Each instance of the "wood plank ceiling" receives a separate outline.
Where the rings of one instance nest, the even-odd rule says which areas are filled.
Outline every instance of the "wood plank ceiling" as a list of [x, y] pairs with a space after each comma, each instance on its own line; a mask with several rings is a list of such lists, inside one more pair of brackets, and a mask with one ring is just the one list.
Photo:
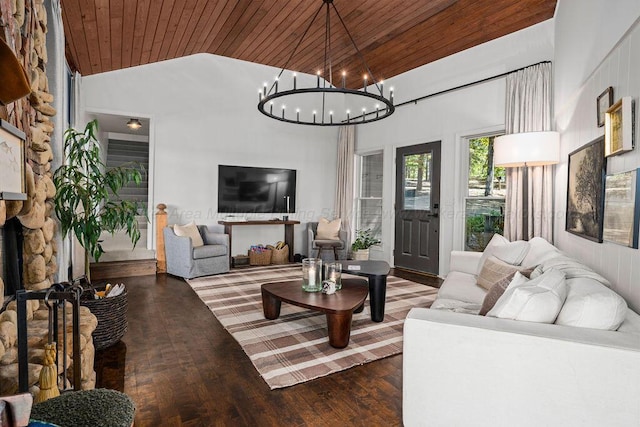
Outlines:
[[[314, 14], [324, 4], [320, 0], [62, 0], [67, 59], [71, 67], [85, 76], [205, 52], [283, 68]], [[333, 0], [337, 9], [376, 78], [389, 78], [409, 70], [554, 17], [556, 0]], [[335, 81], [339, 81], [338, 73], [347, 72], [349, 87], [362, 87], [363, 66], [333, 11], [331, 17], [331, 56]], [[313, 74], [322, 66], [324, 51], [324, 10], [322, 10], [295, 55], [285, 68]]]

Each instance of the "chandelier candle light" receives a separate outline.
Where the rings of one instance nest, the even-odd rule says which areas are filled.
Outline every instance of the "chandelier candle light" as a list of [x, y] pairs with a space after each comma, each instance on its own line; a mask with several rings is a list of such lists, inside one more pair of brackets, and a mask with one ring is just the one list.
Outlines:
[[[360, 124], [373, 122], [390, 116], [395, 110], [393, 103], [393, 88], [389, 89], [388, 97], [385, 97], [383, 82], [375, 78], [334, 4], [332, 0], [322, 0], [322, 4], [313, 17], [284, 66], [271, 85], [266, 82], [258, 92], [258, 109], [262, 114], [277, 120], [292, 123], [319, 126], [338, 126], [348, 124]], [[302, 77], [291, 71], [291, 79], [285, 82], [282, 76], [323, 8], [325, 9], [324, 67], [316, 72], [316, 84], [304, 88]], [[342, 72], [341, 88], [333, 85], [333, 75], [331, 49], [331, 34], [330, 13], [331, 7], [335, 13], [362, 63], [364, 73], [362, 90], [346, 88], [346, 71]], [[286, 105], [315, 105], [306, 111], [298, 107], [287, 110]], [[352, 117], [350, 108], [356, 111], [362, 111], [361, 115]], [[280, 106], [274, 114], [274, 104], [277, 100]], [[367, 89], [369, 81], [373, 82], [372, 88]]]

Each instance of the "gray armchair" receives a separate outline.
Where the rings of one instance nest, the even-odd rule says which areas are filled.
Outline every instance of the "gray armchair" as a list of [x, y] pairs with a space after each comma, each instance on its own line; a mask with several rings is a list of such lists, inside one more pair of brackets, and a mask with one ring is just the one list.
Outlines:
[[167, 267], [167, 273], [184, 278], [191, 278], [228, 272], [230, 268], [229, 263], [229, 236], [223, 233], [223, 227], [216, 225], [210, 227], [199, 225], [198, 229], [205, 245], [193, 248], [191, 237], [177, 236], [172, 227], [164, 227], [163, 232], [164, 236]]
[[[322, 258], [324, 260], [343, 259], [347, 258], [347, 253], [345, 243], [347, 240], [347, 231], [341, 229], [339, 232], [339, 236], [340, 240], [328, 240], [316, 239], [318, 222], [309, 222], [307, 225], [307, 255], [310, 257]], [[331, 255], [323, 255], [323, 252], [329, 251], [333, 251]]]

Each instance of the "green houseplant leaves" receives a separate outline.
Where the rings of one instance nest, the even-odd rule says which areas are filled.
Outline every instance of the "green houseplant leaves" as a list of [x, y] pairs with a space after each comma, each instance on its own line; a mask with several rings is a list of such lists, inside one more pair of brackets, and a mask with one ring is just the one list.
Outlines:
[[367, 249], [382, 242], [378, 239], [373, 237], [373, 233], [371, 229], [363, 229], [365, 230], [359, 229], [361, 230], [356, 230], [356, 238], [352, 244], [352, 251]]
[[128, 163], [108, 170], [102, 159], [100, 144], [96, 137], [98, 122], [94, 120], [87, 124], [83, 133], [71, 128], [65, 131], [65, 146], [66, 163], [55, 171], [53, 178], [57, 190], [55, 198], [55, 210], [61, 224], [63, 236], [73, 233], [85, 250], [85, 274], [90, 281], [90, 255], [98, 262], [104, 251], [100, 243], [100, 236], [103, 231], [113, 233], [123, 229], [130, 238], [134, 247], [140, 238], [140, 233], [136, 217], [144, 206], [139, 203], [119, 199], [118, 192], [130, 182], [141, 184], [143, 171], [142, 167], [134, 163]]

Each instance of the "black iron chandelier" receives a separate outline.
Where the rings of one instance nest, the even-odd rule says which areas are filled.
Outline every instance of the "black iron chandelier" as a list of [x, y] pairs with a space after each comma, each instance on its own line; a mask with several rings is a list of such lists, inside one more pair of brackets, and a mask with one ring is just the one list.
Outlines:
[[[393, 102], [393, 88], [389, 89], [388, 97], [385, 97], [383, 81], [376, 80], [334, 4], [332, 0], [322, 0], [323, 3], [317, 11], [283, 67], [271, 85], [265, 82], [258, 92], [259, 99], [258, 110], [267, 116], [280, 121], [298, 124], [321, 126], [337, 126], [349, 124], [360, 124], [373, 122], [390, 116], [395, 110]], [[346, 72], [342, 72], [341, 86], [334, 85], [332, 68], [330, 12], [332, 7], [360, 60], [365, 71], [362, 90], [350, 89], [346, 88]], [[325, 28], [323, 68], [317, 72], [316, 78], [311, 78], [307, 75], [298, 76], [295, 72], [291, 73], [291, 79], [285, 83], [282, 77], [319, 13], [325, 8]], [[369, 80], [373, 85], [368, 85]]]

